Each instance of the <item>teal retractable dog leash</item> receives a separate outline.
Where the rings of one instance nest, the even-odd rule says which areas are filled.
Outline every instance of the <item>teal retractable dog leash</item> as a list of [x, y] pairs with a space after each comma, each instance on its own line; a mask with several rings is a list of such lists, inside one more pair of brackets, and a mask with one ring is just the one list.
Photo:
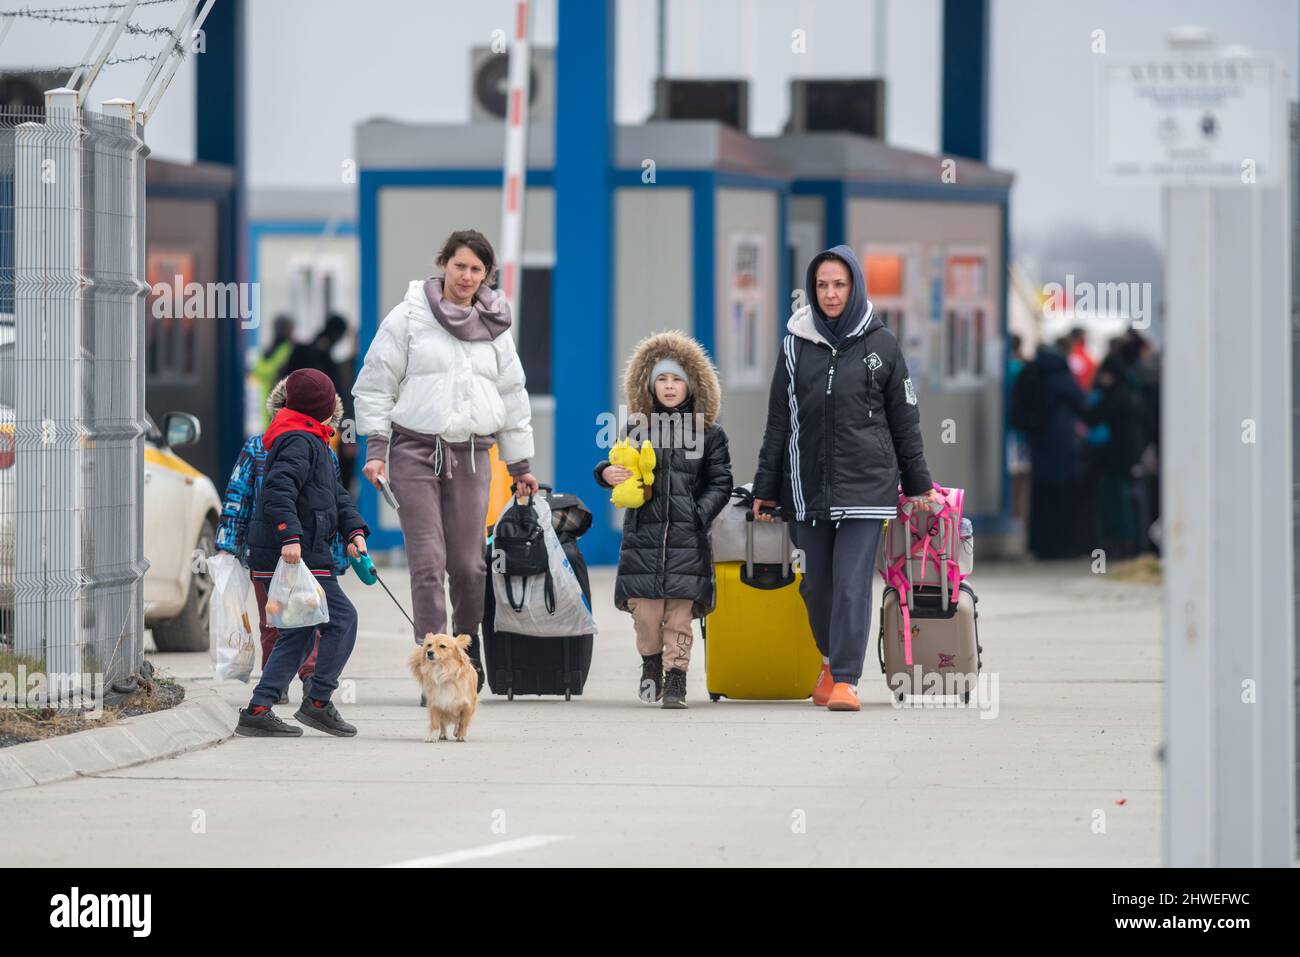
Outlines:
[[351, 566], [363, 584], [370, 585], [378, 582], [414, 629], [415, 624], [410, 616], [379, 576], [371, 558], [368, 553], [363, 553], [356, 557], [348, 557]]

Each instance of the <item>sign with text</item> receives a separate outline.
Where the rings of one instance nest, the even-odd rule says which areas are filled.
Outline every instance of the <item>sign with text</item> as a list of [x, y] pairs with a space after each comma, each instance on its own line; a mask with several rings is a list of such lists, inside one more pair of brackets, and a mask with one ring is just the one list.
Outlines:
[[1218, 56], [1208, 53], [1140, 56], [1105, 55], [1097, 87], [1096, 161], [1099, 179], [1112, 185], [1158, 185], [1206, 188], [1277, 184], [1284, 173], [1286, 122], [1282, 67], [1270, 58]]

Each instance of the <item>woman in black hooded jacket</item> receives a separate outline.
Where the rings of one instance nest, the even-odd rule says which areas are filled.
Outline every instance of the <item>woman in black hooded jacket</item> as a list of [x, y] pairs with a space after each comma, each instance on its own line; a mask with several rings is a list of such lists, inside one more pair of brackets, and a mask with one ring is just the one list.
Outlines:
[[896, 515], [900, 477], [903, 492], [925, 510], [938, 499], [924, 457], [917, 398], [902, 352], [892, 332], [874, 315], [858, 260], [850, 247], [841, 244], [814, 257], [806, 273], [808, 303], [791, 315], [772, 381], [767, 422], [753, 486], [755, 517], [770, 521], [759, 509], [780, 503], [804, 562], [801, 590], [823, 666], [812, 700], [833, 710], [859, 711], [856, 685], [861, 676], [869, 636], [875, 558], [884, 521]]
[[[636, 347], [625, 371], [624, 384], [629, 416], [627, 436], [636, 449], [648, 438], [656, 452], [656, 466], [645, 504], [626, 510], [615, 591], [615, 606], [632, 614], [643, 665], [638, 694], [648, 703], [662, 698], [664, 708], [685, 708], [686, 676], [693, 641], [692, 620], [706, 616], [714, 607], [715, 594], [708, 528], [730, 498], [732, 479], [727, 439], [718, 421], [721, 402], [720, 384], [705, 351], [693, 338], [671, 330], [649, 337]], [[609, 489], [632, 474], [604, 460], [595, 469], [596, 482]]]

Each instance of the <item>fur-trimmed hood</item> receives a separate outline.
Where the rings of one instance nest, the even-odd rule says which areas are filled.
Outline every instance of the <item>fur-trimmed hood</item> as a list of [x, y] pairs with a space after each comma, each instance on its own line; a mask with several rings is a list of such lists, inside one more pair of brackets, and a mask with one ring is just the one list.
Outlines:
[[[266, 407], [272, 418], [287, 404], [287, 377], [279, 380], [269, 393], [266, 403]], [[334, 411], [326, 424], [337, 431], [341, 425], [344, 414], [344, 406], [341, 398], [336, 392], [335, 399]]]
[[697, 341], [682, 332], [671, 330], [655, 334], [639, 342], [633, 351], [624, 372], [624, 390], [629, 412], [634, 415], [649, 416], [654, 410], [649, 378], [655, 364], [665, 357], [673, 359], [683, 367], [689, 379], [689, 393], [694, 412], [701, 414], [706, 428], [716, 425], [721, 409], [721, 393], [719, 380], [707, 353]]

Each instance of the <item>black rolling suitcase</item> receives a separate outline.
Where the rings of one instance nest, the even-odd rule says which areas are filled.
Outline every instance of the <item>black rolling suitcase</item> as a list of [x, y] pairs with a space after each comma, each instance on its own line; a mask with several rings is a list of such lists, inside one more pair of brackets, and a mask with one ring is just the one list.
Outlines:
[[[574, 695], [581, 695], [590, 669], [593, 649], [593, 635], [540, 637], [494, 630], [496, 599], [493, 584], [493, 542], [489, 540], [486, 551], [488, 570], [482, 634], [488, 685], [492, 693], [512, 699], [517, 695], [563, 695], [567, 701]], [[566, 494], [549, 494], [545, 496], [552, 513], [552, 524], [590, 608], [591, 596], [588, 568], [576, 540], [591, 526], [592, 514], [577, 496]]]

